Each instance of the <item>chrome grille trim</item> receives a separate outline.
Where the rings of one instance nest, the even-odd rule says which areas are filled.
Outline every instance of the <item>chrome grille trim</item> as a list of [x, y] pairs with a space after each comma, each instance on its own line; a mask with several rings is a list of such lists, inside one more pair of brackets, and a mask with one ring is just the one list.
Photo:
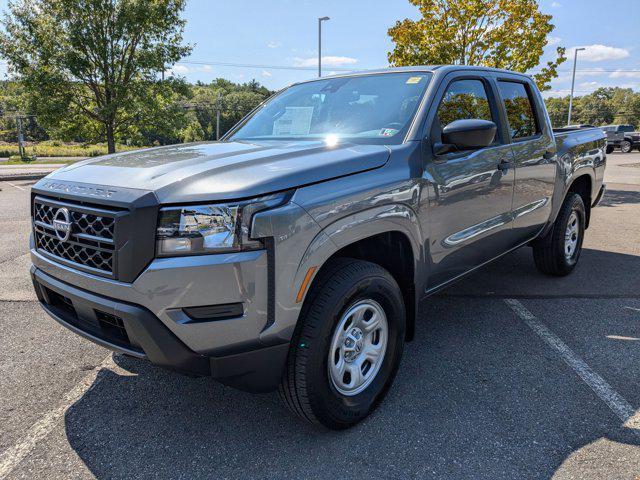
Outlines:
[[[54, 261], [82, 270], [115, 279], [117, 272], [116, 225], [121, 212], [117, 210], [109, 210], [83, 204], [67, 202], [40, 196], [35, 196], [33, 203], [33, 226], [35, 245], [38, 253], [48, 257]], [[61, 241], [53, 227], [53, 220], [59, 208], [67, 208], [72, 220], [72, 230], [68, 241]]]

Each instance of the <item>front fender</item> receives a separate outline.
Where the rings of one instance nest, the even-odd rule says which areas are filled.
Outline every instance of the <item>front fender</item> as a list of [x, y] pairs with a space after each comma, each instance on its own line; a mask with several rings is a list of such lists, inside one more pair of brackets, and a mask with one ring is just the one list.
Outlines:
[[[296, 302], [297, 295], [309, 269], [315, 267], [314, 276], [332, 255], [341, 249], [356, 242], [382, 233], [397, 232], [404, 234], [410, 242], [413, 253], [416, 289], [420, 278], [426, 278], [421, 266], [425, 264], [422, 245], [424, 241], [417, 216], [411, 208], [403, 204], [388, 204], [367, 209], [340, 219], [328, 225], [313, 239], [302, 258], [292, 284], [290, 301]], [[298, 305], [302, 304], [308, 293], [307, 289]]]

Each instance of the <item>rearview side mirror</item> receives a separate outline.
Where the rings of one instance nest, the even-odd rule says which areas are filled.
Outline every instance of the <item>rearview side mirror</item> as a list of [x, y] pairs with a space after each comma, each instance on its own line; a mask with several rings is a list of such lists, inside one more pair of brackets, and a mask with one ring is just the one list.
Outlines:
[[445, 126], [442, 131], [442, 143], [438, 143], [434, 144], [434, 149], [436, 154], [442, 154], [458, 150], [472, 150], [486, 147], [492, 144], [495, 138], [497, 130], [497, 126], [494, 122], [480, 119], [465, 119], [454, 121]]

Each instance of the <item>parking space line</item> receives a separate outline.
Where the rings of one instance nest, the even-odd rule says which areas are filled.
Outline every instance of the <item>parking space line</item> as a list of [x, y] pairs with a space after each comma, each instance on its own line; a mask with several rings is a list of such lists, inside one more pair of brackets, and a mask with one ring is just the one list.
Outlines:
[[9, 448], [0, 454], [0, 479], [6, 478], [35, 447], [39, 441], [43, 439], [56, 427], [57, 423], [63, 416], [69, 407], [78, 401], [86, 393], [96, 386], [104, 377], [98, 377], [98, 373], [104, 368], [114, 367], [111, 353], [106, 359], [93, 369], [63, 397], [61, 404], [46, 413], [37, 421], [32, 425], [20, 441]]
[[26, 191], [26, 189], [17, 185], [14, 184], [10, 182], [6, 182], [6, 183], [15, 188], [23, 191]]
[[570, 349], [566, 344], [535, 317], [522, 303], [515, 299], [504, 299], [505, 303], [551, 348], [557, 351], [566, 364], [570, 366], [579, 376], [616, 415], [623, 423], [625, 427], [640, 430], [640, 414], [637, 414], [634, 408], [598, 374], [592, 370], [584, 360]]

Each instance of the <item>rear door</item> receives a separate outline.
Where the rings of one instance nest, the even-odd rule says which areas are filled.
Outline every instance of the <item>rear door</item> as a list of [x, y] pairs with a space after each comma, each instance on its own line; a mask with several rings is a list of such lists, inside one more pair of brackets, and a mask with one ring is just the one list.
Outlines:
[[[508, 249], [511, 244], [510, 235], [512, 198], [514, 185], [513, 154], [509, 143], [505, 142], [501, 116], [494, 84], [484, 75], [470, 75], [468, 71], [452, 73], [445, 78], [427, 117], [427, 134], [425, 140], [425, 161], [423, 181], [429, 193], [429, 210], [422, 213], [424, 223], [430, 226], [428, 250], [431, 261], [428, 284], [429, 289], [439, 286], [493, 258]], [[473, 118], [493, 121], [499, 128], [493, 144], [486, 148], [435, 155], [433, 148], [434, 143], [441, 142], [442, 128], [456, 120]]]
[[551, 216], [551, 201], [555, 184], [557, 163], [553, 133], [542, 106], [542, 99], [538, 91], [527, 78], [515, 75], [509, 76], [501, 76], [496, 79], [501, 104], [508, 123], [508, 133], [515, 163], [515, 185], [513, 201], [514, 228], [514, 236], [519, 242], [523, 242], [537, 235]]

